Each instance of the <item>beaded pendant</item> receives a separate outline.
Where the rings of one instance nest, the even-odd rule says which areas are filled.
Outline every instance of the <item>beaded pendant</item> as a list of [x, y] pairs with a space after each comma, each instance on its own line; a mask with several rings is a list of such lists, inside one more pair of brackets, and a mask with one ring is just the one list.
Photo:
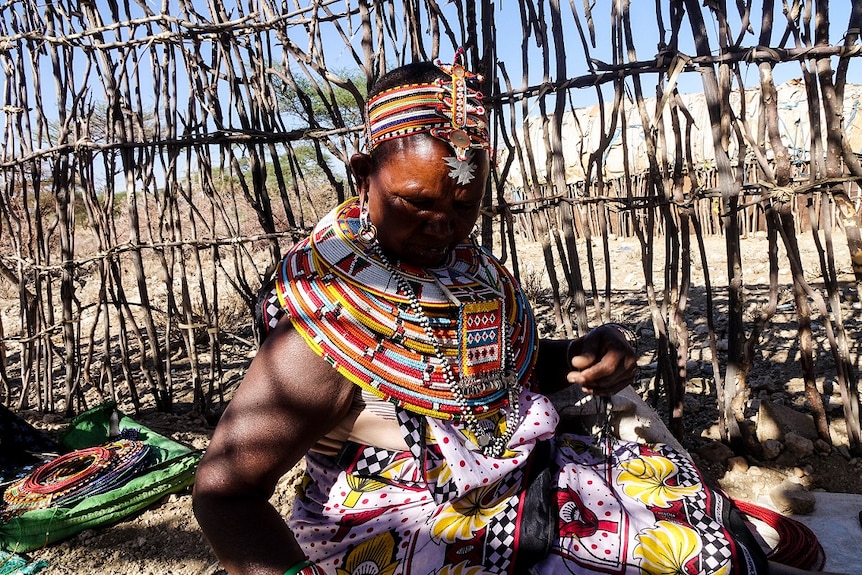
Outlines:
[[502, 336], [505, 332], [502, 323], [503, 318], [502, 303], [499, 299], [488, 301], [467, 303], [460, 306], [459, 313], [459, 335], [460, 387], [467, 396], [486, 391], [494, 386], [501, 387], [504, 355]]
[[[488, 456], [499, 457], [505, 452], [520, 417], [518, 401], [518, 382], [509, 369], [512, 363], [511, 343], [506, 335], [505, 325], [502, 321], [502, 302], [498, 299], [477, 302], [463, 303], [447, 288], [443, 288], [446, 294], [458, 308], [458, 326], [456, 338], [460, 353], [459, 376], [456, 376], [446, 357], [415, 292], [399, 270], [392, 265], [383, 253], [379, 245], [375, 243], [372, 248], [396, 281], [401, 292], [408, 296], [410, 304], [434, 349], [435, 356], [442, 366], [446, 385], [460, 410], [461, 419], [474, 438], [475, 449]], [[487, 413], [487, 405], [480, 402], [470, 403], [475, 397], [503, 391], [507, 394], [508, 408], [502, 432], [498, 434], [491, 428], [480, 423], [477, 414]], [[434, 279], [439, 285], [440, 279], [434, 274]]]

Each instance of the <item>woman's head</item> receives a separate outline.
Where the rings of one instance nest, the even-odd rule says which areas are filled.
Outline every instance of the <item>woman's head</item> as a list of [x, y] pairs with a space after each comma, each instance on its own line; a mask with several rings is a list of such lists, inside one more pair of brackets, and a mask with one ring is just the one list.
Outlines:
[[361, 200], [378, 231], [377, 240], [389, 256], [414, 265], [429, 266], [439, 264], [448, 250], [466, 239], [477, 219], [489, 171], [489, 142], [484, 108], [481, 104], [481, 94], [467, 87], [467, 81], [473, 77], [458, 60], [451, 66], [417, 63], [398, 68], [385, 75], [370, 89], [367, 110], [368, 154], [357, 154], [350, 160]]
[[439, 264], [447, 252], [466, 239], [478, 218], [489, 170], [489, 161], [487, 152], [473, 153], [471, 160], [475, 176], [467, 183], [460, 183], [452, 177], [449, 162], [456, 161], [450, 147], [444, 142], [424, 133], [387, 142], [387, 151], [380, 160], [358, 153], [352, 158], [351, 165], [357, 180], [361, 201], [365, 202], [371, 222], [377, 227], [377, 241], [388, 256], [413, 265], [432, 266]]

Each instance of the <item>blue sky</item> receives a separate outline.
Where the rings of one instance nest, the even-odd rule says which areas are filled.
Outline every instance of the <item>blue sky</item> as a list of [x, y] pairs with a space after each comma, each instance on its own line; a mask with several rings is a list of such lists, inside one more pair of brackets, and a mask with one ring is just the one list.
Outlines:
[[[498, 47], [498, 60], [504, 62], [511, 81], [516, 88], [521, 86], [521, 50], [522, 34], [519, 4], [516, 0], [497, 0], [493, 21], [497, 29]], [[650, 60], [657, 54], [660, 37], [657, 25], [655, 0], [631, 0], [631, 17], [637, 60]], [[583, 0], [559, 0], [567, 43], [567, 78], [578, 77], [589, 72], [571, 11], [573, 5], [585, 27]], [[611, 7], [614, 2], [610, 0], [595, 0], [592, 16], [595, 26], [596, 46], [590, 49], [590, 57], [612, 64]], [[830, 4], [830, 31], [832, 44], [842, 43], [842, 36], [847, 27], [851, 3], [846, 0], [833, 0]], [[332, 66], [338, 70], [356, 65], [342, 47], [342, 40], [323, 24], [321, 29], [326, 47], [333, 47], [325, 53], [331, 57]], [[535, 34], [529, 41], [530, 67], [529, 85], [536, 85], [542, 82], [541, 49], [536, 46]], [[752, 11], [753, 33], [744, 34], [740, 44], [743, 48], [758, 45], [762, 2], [754, 1]], [[777, 84], [802, 76], [799, 62], [778, 63], [774, 68], [774, 78]], [[688, 71], [680, 76], [678, 86], [682, 93], [702, 92], [700, 73]], [[776, 0], [771, 46], [778, 46], [786, 25], [786, 18], [782, 12], [782, 1]], [[588, 106], [598, 102], [594, 87], [572, 90], [571, 97], [576, 106]], [[688, 18], [683, 21], [680, 39], [680, 51], [692, 56], [696, 53]], [[714, 54], [718, 53], [718, 25], [710, 13], [704, 8], [704, 15], [709, 35], [710, 46]], [[759, 77], [757, 65], [743, 65], [741, 72], [746, 86], [757, 85]], [[457, 8], [453, 2], [438, 1], [438, 5], [452, 24], [457, 23]], [[668, 2], [660, 1], [665, 29], [663, 41], [670, 38]], [[861, 81], [859, 57], [852, 60], [848, 81]], [[651, 97], [656, 75], [643, 75], [644, 90]], [[447, 40], [443, 38], [440, 58], [446, 62], [453, 55]], [[737, 35], [740, 28], [739, 17], [730, 14], [732, 32]], [[612, 86], [607, 83], [603, 88], [606, 98], [610, 97]], [[551, 55], [550, 70], [555, 81], [555, 63]], [[735, 2], [727, 1], [729, 11], [735, 12]], [[547, 32], [550, 36], [550, 16], [546, 13]], [[786, 44], [785, 48], [794, 48], [792, 37]], [[359, 41], [357, 36], [353, 42], [359, 52]], [[833, 58], [833, 69], [837, 60]]]
[[[517, 4], [511, 0], [501, 0], [499, 9], [499, 17], [495, 18], [498, 38], [512, 38], [512, 42], [499, 42], [499, 59], [505, 62], [513, 83], [520, 82], [521, 38], [521, 25]], [[651, 60], [658, 52], [659, 36], [654, 0], [631, 0], [630, 10], [637, 60]], [[596, 33], [596, 46], [590, 49], [590, 56], [606, 63], [612, 63], [611, 2], [598, 0], [592, 12]], [[847, 28], [850, 10], [850, 0], [833, 0], [830, 4], [830, 34], [833, 45], [842, 42], [843, 33]], [[566, 47], [568, 54], [567, 62], [568, 77], [576, 77], [589, 73], [579, 39], [577, 45]], [[777, 84], [803, 76], [799, 62], [778, 63], [774, 68], [774, 79]], [[570, 6], [574, 5], [584, 25], [583, 3], [577, 0], [561, 3], [565, 31], [577, 39], [576, 30]], [[749, 47], [758, 45], [762, 3], [754, 1], [752, 17], [754, 32], [745, 34], [740, 46]], [[681, 74], [678, 84], [680, 91], [686, 93], [703, 91], [700, 74], [695, 71]], [[778, 46], [786, 25], [786, 18], [782, 12], [782, 1], [776, 1], [771, 46]], [[692, 56], [696, 54], [689, 22], [686, 17], [681, 28], [680, 51]], [[596, 104], [595, 88], [573, 90], [572, 97], [578, 107]], [[710, 47], [716, 55], [719, 49], [717, 24], [704, 7], [704, 16], [709, 34]], [[756, 85], [759, 80], [757, 65], [741, 65], [742, 77], [747, 86]], [[851, 60], [851, 70], [847, 80], [861, 82], [859, 57]], [[541, 72], [540, 51], [531, 41], [531, 49], [537, 58], [531, 61], [531, 74]], [[660, 2], [664, 11], [663, 20], [666, 30], [663, 40], [668, 41], [670, 23], [667, 2]], [[731, 27], [735, 34], [740, 30], [739, 19], [731, 14]], [[655, 78], [655, 74], [644, 77], [645, 90]], [[541, 79], [538, 75], [531, 78], [531, 84], [538, 83]], [[791, 48], [795, 45], [791, 38], [784, 47]], [[735, 3], [728, 1], [728, 10], [733, 11]], [[833, 58], [833, 70], [838, 60]], [[551, 62], [552, 74], [555, 65]]]

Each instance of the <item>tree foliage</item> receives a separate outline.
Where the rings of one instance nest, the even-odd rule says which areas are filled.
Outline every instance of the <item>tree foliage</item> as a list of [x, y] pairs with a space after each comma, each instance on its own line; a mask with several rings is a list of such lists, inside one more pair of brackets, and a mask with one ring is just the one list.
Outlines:
[[[319, 82], [309, 76], [296, 76], [288, 69], [282, 68], [274, 77], [273, 83], [280, 110], [298, 125], [308, 125], [309, 120], [319, 128], [330, 129], [358, 126], [363, 122], [362, 106], [365, 102], [358, 102], [355, 95], [348, 90], [333, 84]], [[336, 74], [356, 86], [363, 98], [368, 94], [364, 76], [357, 70], [336, 72]]]

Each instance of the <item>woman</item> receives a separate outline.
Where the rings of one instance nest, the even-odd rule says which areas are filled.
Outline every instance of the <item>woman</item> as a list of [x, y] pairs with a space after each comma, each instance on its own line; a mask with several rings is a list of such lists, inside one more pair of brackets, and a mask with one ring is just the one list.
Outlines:
[[[369, 154], [357, 154], [350, 160], [359, 195], [322, 219], [311, 236], [288, 252], [268, 305], [271, 329], [218, 426], [198, 470], [194, 498], [195, 513], [222, 564], [232, 573], [301, 574], [666, 573], [766, 573], [764, 556], [723, 496], [706, 488], [688, 458], [668, 448], [556, 432], [558, 417], [546, 395], [573, 384], [597, 396], [611, 396], [632, 382], [636, 356], [618, 329], [606, 325], [573, 342], [538, 340], [530, 308], [512, 277], [492, 256], [467, 239], [477, 219], [489, 171], [488, 134], [480, 95], [466, 85], [471, 76], [457, 59], [454, 65], [413, 64], [388, 73], [370, 91], [367, 113]], [[306, 456], [306, 469], [288, 525], [268, 501], [280, 477]]]

